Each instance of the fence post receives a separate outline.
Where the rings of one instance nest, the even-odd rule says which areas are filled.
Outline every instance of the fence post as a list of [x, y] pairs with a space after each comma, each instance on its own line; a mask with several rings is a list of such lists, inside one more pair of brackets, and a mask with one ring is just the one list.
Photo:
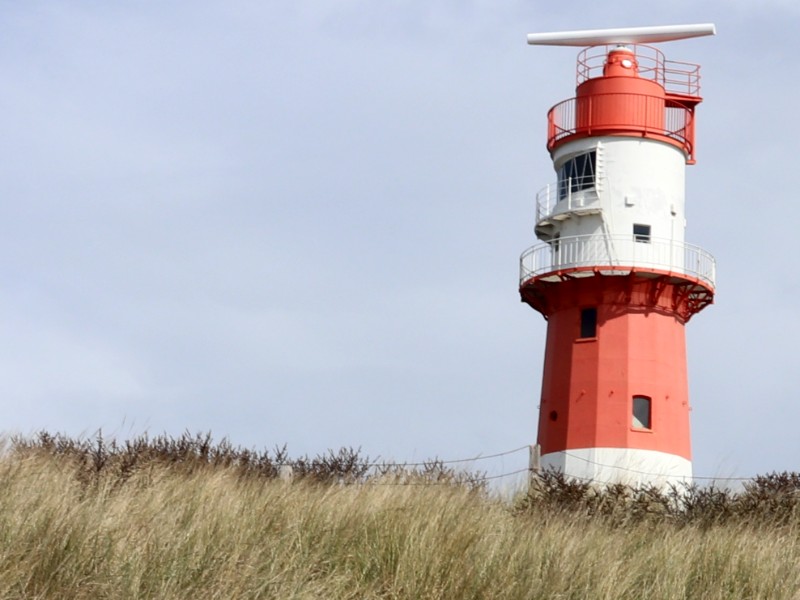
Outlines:
[[278, 467], [278, 477], [280, 481], [290, 483], [294, 480], [294, 471], [292, 466], [287, 464], [283, 464]]
[[531, 491], [541, 470], [541, 448], [538, 443], [529, 446], [529, 483], [528, 481], [529, 492]]

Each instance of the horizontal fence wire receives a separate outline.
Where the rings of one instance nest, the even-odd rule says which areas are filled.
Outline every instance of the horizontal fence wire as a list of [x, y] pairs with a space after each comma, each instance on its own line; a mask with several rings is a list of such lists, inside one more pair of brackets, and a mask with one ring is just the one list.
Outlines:
[[[368, 482], [369, 485], [399, 485], [422, 486], [451, 485], [455, 483], [476, 484], [489, 481], [498, 480], [527, 473], [532, 475], [536, 472], [533, 468], [527, 467], [508, 472], [491, 475], [486, 474], [454, 479], [419, 481], [395, 481], [374, 479]], [[365, 466], [373, 468], [401, 469], [419, 467], [434, 467], [438, 465], [445, 465], [462, 464], [497, 458], [518, 453], [524, 450], [530, 450], [530, 444], [509, 450], [486, 455], [479, 455], [468, 458], [443, 460], [433, 459], [422, 462], [406, 462], [402, 463], [388, 462], [372, 462]], [[619, 465], [605, 464], [567, 452], [563, 452], [565, 456], [599, 467], [615, 469], [621, 471], [638, 475], [665, 476], [664, 473], [640, 470]], [[696, 475], [686, 479], [692, 481], [729, 482], [742, 482], [751, 481], [755, 477], [738, 477], [704, 476]], [[596, 478], [568, 475], [571, 479], [597, 483], [611, 483], [612, 480], [600, 481]], [[389, 478], [393, 475], [400, 477], [402, 473], [394, 473], [388, 472], [385, 477]]]
[[[529, 444], [512, 449], [487, 455], [481, 454], [467, 458], [442, 460], [434, 458], [423, 462], [370, 462], [363, 466], [374, 470], [387, 469], [386, 473], [377, 473], [364, 483], [368, 485], [397, 485], [426, 486], [464, 484], [478, 484], [489, 481], [501, 479], [530, 472], [530, 467], [521, 468], [511, 472], [491, 475], [485, 474], [476, 474], [471, 477], [469, 473], [460, 472], [442, 473], [442, 480], [414, 480], [402, 481], [403, 476], [416, 476], [423, 477], [430, 475], [435, 477], [438, 473], [412, 472], [403, 473], [402, 469], [415, 468], [435, 468], [439, 466], [472, 463], [484, 460], [494, 459], [519, 453], [520, 452], [530, 450]], [[391, 481], [391, 477], [397, 477], [398, 480]], [[400, 469], [394, 473], [393, 469]]]
[[[617, 469], [622, 471], [641, 475], [666, 476], [664, 473], [653, 472], [634, 469], [618, 465], [600, 463], [568, 452], [562, 452], [565, 456], [591, 464], [599, 467]], [[697, 476], [693, 476], [687, 479], [697, 480], [718, 481], [750, 481], [754, 477], [725, 477]], [[580, 479], [584, 479], [593, 480], [590, 478], [575, 478]]]
[[529, 444], [514, 449], [487, 455], [480, 454], [470, 458], [442, 460], [435, 458], [422, 462], [411, 462], [397, 463], [389, 461], [381, 462], [379, 461], [368, 463], [364, 466], [375, 467], [424, 467], [432, 465], [438, 465], [467, 463], [496, 458], [514, 454], [530, 448]]
[[456, 486], [466, 484], [480, 484], [488, 481], [501, 479], [513, 476], [531, 472], [530, 468], [524, 468], [513, 471], [496, 475], [485, 475], [473, 477], [450, 479], [445, 479], [438, 481], [434, 480], [410, 481], [370, 480], [364, 483], [356, 482], [359, 485], [388, 486]]
[[[444, 459], [434, 458], [423, 461], [411, 462], [398, 462], [387, 460], [375, 460], [356, 463], [365, 479], [358, 476], [352, 481], [346, 481], [349, 475], [343, 472], [339, 476], [341, 483], [359, 483], [373, 485], [436, 485], [477, 484], [506, 478], [527, 473], [533, 476], [540, 470], [531, 465], [508, 472], [490, 475], [484, 471], [471, 473], [467, 470], [442, 469], [442, 467], [454, 465], [467, 465], [504, 457], [533, 450], [534, 445], [526, 444], [511, 449], [490, 454], [480, 454], [466, 458]], [[614, 464], [605, 464], [565, 451], [562, 455], [602, 468], [607, 468], [638, 475], [662, 477], [670, 475], [662, 472], [652, 472]], [[685, 479], [693, 481], [728, 482], [741, 482], [752, 481], [755, 477], [737, 477], [703, 476], [696, 475]], [[287, 475], [290, 480], [293, 476], [292, 468], [299, 465], [297, 461], [289, 460], [275, 463], [276, 468], [289, 468]], [[320, 455], [314, 459], [300, 459], [303, 463], [310, 466], [317, 462], [337, 458], [331, 450], [330, 456]], [[612, 481], [601, 481], [596, 477], [583, 477], [575, 475], [565, 475], [569, 478], [597, 483], [611, 483]]]
[[[399, 462], [384, 460], [369, 461], [369, 456], [360, 461], [354, 450], [348, 450], [352, 456], [338, 455], [331, 450], [328, 455], [320, 455], [312, 459], [305, 457], [298, 460], [287, 460], [280, 458], [271, 464], [280, 471], [278, 476], [289, 480], [295, 477], [294, 468], [298, 468], [297, 477], [313, 475], [313, 468], [327, 464], [333, 468], [329, 475], [343, 483], [357, 483], [379, 485], [436, 485], [473, 484], [506, 478], [528, 472], [531, 477], [542, 472], [541, 467], [533, 465], [535, 445], [526, 444], [507, 450], [490, 454], [480, 454], [466, 458], [444, 459], [435, 458], [414, 462]], [[38, 442], [15, 441], [23, 448], [48, 448], [56, 453], [86, 452], [97, 468], [97, 461], [101, 460], [100, 468], [110, 457], [132, 449], [129, 443], [118, 446], [115, 440], [105, 443], [99, 430], [97, 440], [91, 443], [72, 440], [59, 435], [53, 436], [43, 432]], [[529, 467], [491, 475], [484, 471], [471, 472], [467, 469], [452, 469], [450, 465], [466, 465], [516, 454], [526, 450], [531, 451]], [[648, 471], [615, 464], [605, 464], [563, 450], [562, 455], [602, 468], [613, 469], [633, 474], [660, 477], [670, 477], [669, 473]], [[195, 446], [201, 443], [202, 451], [196, 458], [203, 460], [215, 460], [207, 455], [211, 439], [208, 435], [196, 439], [184, 437], [174, 443], [185, 443], [178, 449], [188, 450], [191, 459], [193, 451], [200, 452]], [[716, 476], [694, 475], [683, 479], [691, 481], [724, 482], [741, 482], [754, 481], [760, 476]], [[244, 458], [240, 466], [248, 466], [253, 455], [248, 451], [241, 455], [229, 456], [231, 465]], [[564, 474], [567, 478], [598, 483], [611, 483], [612, 479], [600, 481], [598, 477], [586, 477]], [[164, 443], [167, 438], [157, 438], [153, 440]], [[344, 460], [343, 464], [336, 465], [336, 460]], [[231, 447], [227, 445], [224, 450], [230, 453]], [[145, 436], [143, 444], [150, 443]], [[275, 451], [284, 456], [284, 450]]]

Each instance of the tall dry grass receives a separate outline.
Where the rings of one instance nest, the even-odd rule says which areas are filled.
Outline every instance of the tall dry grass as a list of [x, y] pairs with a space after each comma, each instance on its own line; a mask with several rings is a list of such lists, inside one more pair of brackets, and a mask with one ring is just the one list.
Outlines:
[[555, 504], [553, 495], [510, 503], [493, 497], [487, 491], [455, 483], [440, 485], [394, 485], [391, 477], [353, 485], [322, 483], [311, 480], [288, 483], [266, 477], [246, 476], [234, 466], [197, 466], [187, 470], [162, 461], [143, 462], [123, 476], [100, 470], [97, 476], [86, 477], [86, 464], [62, 455], [22, 448], [0, 459], [0, 598], [310, 598], [451, 598], [455, 599], [654, 598], [799, 598], [800, 590], [800, 518], [682, 522], [661, 518], [620, 519], [618, 513], [588, 510], [592, 503]]

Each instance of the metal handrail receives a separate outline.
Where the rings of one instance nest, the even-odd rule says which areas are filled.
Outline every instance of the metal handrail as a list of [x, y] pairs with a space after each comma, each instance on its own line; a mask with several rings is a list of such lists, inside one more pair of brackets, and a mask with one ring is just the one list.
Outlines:
[[[700, 89], [700, 67], [696, 64], [677, 61], [666, 60], [663, 53], [656, 48], [641, 44], [635, 44], [627, 46], [633, 53], [638, 66], [638, 77], [654, 81], [663, 87], [669, 93], [692, 96], [698, 96]], [[579, 53], [577, 64], [577, 84], [579, 85], [585, 81], [602, 76], [608, 53], [615, 49], [615, 45], [600, 45], [586, 48]]]
[[575, 178], [569, 178], [546, 185], [536, 195], [536, 222], [562, 211], [556, 211], [556, 207], [559, 202], [565, 201], [563, 212], [568, 212], [576, 208], [583, 208], [598, 201], [598, 196], [596, 186], [596, 177], [591, 175]]
[[698, 246], [684, 242], [660, 238], [637, 239], [632, 235], [592, 234], [559, 238], [535, 245], [523, 252], [520, 258], [520, 285], [533, 278], [555, 272], [569, 271], [589, 267], [639, 267], [685, 275], [700, 280], [713, 289], [715, 285], [716, 260], [710, 253]]
[[[615, 93], [603, 93], [580, 98], [574, 97], [563, 101], [553, 106], [548, 113], [548, 137], [547, 146], [550, 151], [559, 140], [578, 133], [601, 133], [605, 130], [625, 129], [644, 134], [655, 134], [674, 140], [684, 147], [690, 157], [693, 155], [691, 129], [693, 114], [691, 108], [671, 99], [668, 106], [663, 97], [641, 94]], [[610, 122], [592, 118], [595, 99], [602, 99], [616, 96], [628, 103], [628, 110], [620, 113], [630, 117], [624, 122]], [[663, 127], [654, 127], [648, 123], [652, 117], [663, 117]], [[579, 99], [581, 103], [581, 118], [586, 124], [578, 127], [577, 106]], [[652, 115], [654, 108], [659, 111], [660, 115]]]

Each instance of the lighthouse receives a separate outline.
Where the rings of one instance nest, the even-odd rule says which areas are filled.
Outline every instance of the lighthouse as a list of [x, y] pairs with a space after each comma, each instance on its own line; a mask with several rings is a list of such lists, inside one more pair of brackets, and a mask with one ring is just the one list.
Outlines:
[[685, 169], [696, 162], [695, 115], [701, 101], [699, 65], [667, 60], [661, 50], [649, 45], [716, 33], [712, 24], [693, 25], [582, 31], [528, 35], [529, 44], [579, 46], [576, 95], [553, 106], [547, 114], [547, 146], [557, 178], [536, 195], [535, 233], [539, 241], [520, 256], [520, 299], [544, 316], [548, 324], [539, 411], [538, 440], [541, 467], [560, 470], [567, 476], [599, 484], [664, 485], [691, 482], [692, 466], [685, 327], [692, 317], [714, 301], [715, 260], [706, 250], [685, 241]]

